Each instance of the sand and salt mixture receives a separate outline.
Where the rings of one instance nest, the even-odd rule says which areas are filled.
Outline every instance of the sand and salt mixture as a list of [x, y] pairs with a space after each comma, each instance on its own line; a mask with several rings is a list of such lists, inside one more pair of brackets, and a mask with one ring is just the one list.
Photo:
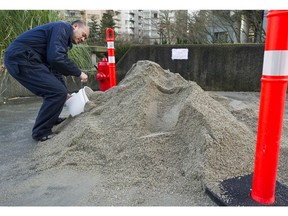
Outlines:
[[[225, 98], [221, 98], [204, 91], [194, 82], [185, 80], [179, 75], [163, 69], [156, 63], [148, 61], [138, 61], [129, 71], [124, 79], [115, 87], [110, 89], [104, 93], [96, 91], [89, 96], [90, 101], [85, 105], [85, 112], [74, 118], [71, 117], [54, 129], [58, 134], [53, 139], [38, 144], [34, 157], [35, 166], [33, 170], [37, 173], [46, 173], [57, 172], [65, 175], [70, 172], [76, 172], [82, 174], [69, 179], [72, 183], [83, 175], [92, 176], [79, 182], [79, 186], [89, 188], [86, 194], [78, 203], [79, 205], [130, 206], [152, 205], [165, 206], [210, 206], [217, 205], [204, 193], [206, 185], [213, 189], [220, 182], [228, 178], [253, 173], [258, 107], [257, 103], [253, 109], [243, 104], [229, 104], [223, 106]], [[288, 182], [285, 154], [287, 150], [287, 145], [280, 148], [283, 160], [279, 160], [279, 181]], [[226, 107], [234, 107], [233, 112]]]

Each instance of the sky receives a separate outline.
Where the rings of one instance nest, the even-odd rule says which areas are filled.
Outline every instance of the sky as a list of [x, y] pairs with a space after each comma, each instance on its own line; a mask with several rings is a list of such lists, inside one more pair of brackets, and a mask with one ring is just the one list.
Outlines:
[[0, 7], [1, 10], [14, 9], [48, 9], [81, 10], [104, 10], [108, 9], [117, 10], [136, 10], [140, 9], [145, 10], [156, 9], [169, 10], [182, 10], [180, 9], [187, 10], [233, 10], [240, 9], [253, 10], [260, 9], [258, 10], [281, 9], [288, 9], [288, 0], [229, 0], [179, 0], [175, 1], [163, 0], [141, 0], [143, 1], [135, 0], [134, 1], [128, 0], [97, 0], [83, 0], [77, 1], [69, 0], [62, 0], [55, 3], [50, 1], [28, 0], [23, 1], [15, 0], [2, 1]]

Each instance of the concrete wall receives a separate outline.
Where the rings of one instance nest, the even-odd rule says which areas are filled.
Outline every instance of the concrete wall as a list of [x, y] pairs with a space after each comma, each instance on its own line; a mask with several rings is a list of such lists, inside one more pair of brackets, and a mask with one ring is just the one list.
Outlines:
[[[126, 73], [131, 67], [135, 63], [139, 60], [150, 60], [155, 62], [165, 69], [169, 69], [171, 72], [178, 73], [186, 79], [194, 81], [205, 90], [214, 91], [260, 91], [260, 79], [262, 75], [262, 68], [264, 52], [264, 45], [251, 44], [245, 45], [240, 44], [238, 45], [186, 45], [178, 46], [172, 45], [152, 46], [137, 46], [131, 47], [125, 55], [121, 58], [116, 67], [117, 79], [117, 83], [124, 78]], [[34, 95], [23, 87], [12, 77], [6, 71], [1, 70], [0, 75], [0, 101], [6, 98], [29, 96]], [[188, 50], [188, 55], [186, 60], [178, 60], [172, 59], [172, 49], [182, 49]], [[81, 88], [81, 84], [77, 78], [71, 77], [67, 78], [68, 87], [70, 91], [77, 91]], [[95, 74], [92, 73], [89, 78], [88, 86], [95, 90], [99, 90], [99, 83], [95, 79]]]
[[[0, 71], [0, 104], [9, 98], [20, 97], [29, 97], [34, 95], [28, 90], [24, 87], [16, 80], [5, 70]], [[68, 90], [71, 92], [75, 92], [79, 90], [84, 84], [81, 84], [80, 79], [76, 77], [70, 76], [64, 78], [67, 84]], [[95, 80], [95, 74], [91, 74], [90, 76], [89, 74], [89, 83], [85, 84], [95, 90], [99, 90], [99, 85], [98, 81]]]
[[[0, 106], [3, 101], [4, 101], [9, 98], [20, 97], [33, 96], [33, 95], [30, 91], [25, 88], [8, 73], [1, 64], [1, 59], [0, 61]], [[64, 78], [67, 84], [67, 86], [70, 92], [74, 92], [79, 90], [82, 86], [80, 81], [78, 77], [69, 76]], [[96, 54], [106, 54], [107, 52], [107, 47], [101, 46], [90, 46], [90, 48], [92, 52], [92, 57], [91, 55], [93, 65], [96, 64]], [[87, 73], [89, 77], [88, 86], [95, 90], [99, 90], [99, 83], [95, 79], [96, 70], [94, 71]]]
[[[150, 60], [156, 62], [163, 68], [179, 74], [186, 79], [194, 81], [205, 90], [214, 91], [260, 91], [260, 79], [262, 75], [262, 70], [264, 51], [264, 44], [241, 44], [237, 45], [233, 44], [229, 45], [185, 45], [177, 46], [173, 45], [157, 46], [137, 46], [131, 47], [128, 51], [120, 60], [117, 64], [117, 82], [123, 79], [125, 75], [132, 65], [139, 60]], [[172, 59], [172, 49], [188, 49], [188, 59], [184, 59], [178, 60]]]

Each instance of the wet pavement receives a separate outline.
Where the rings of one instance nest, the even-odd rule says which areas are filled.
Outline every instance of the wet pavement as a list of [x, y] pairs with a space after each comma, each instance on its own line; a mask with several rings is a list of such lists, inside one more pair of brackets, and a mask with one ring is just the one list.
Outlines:
[[[100, 181], [98, 177], [76, 173], [69, 173], [69, 175], [64, 173], [59, 173], [53, 176], [48, 173], [40, 178], [39, 175], [31, 176], [19, 174], [18, 165], [27, 161], [31, 160], [31, 156], [35, 150], [38, 142], [32, 139], [31, 135], [33, 126], [39, 109], [42, 103], [42, 99], [38, 97], [29, 97], [25, 98], [16, 98], [8, 100], [4, 103], [0, 104], [0, 163], [0, 187], [2, 191], [14, 191], [10, 189], [22, 183], [29, 178], [32, 181], [40, 182], [45, 179], [42, 183], [43, 186], [36, 189], [34, 188], [24, 187], [21, 196], [16, 193], [11, 195], [7, 193], [9, 197], [1, 199], [0, 206], [7, 206], [52, 205], [74, 205], [78, 203], [83, 193], [87, 194], [94, 184]], [[217, 95], [221, 99], [223, 97], [231, 99], [230, 105], [243, 106], [240, 102], [247, 103], [253, 101], [259, 102], [259, 93], [231, 92], [209, 92], [209, 94]], [[55, 181], [63, 185], [62, 190], [54, 191]], [[60, 116], [66, 118], [69, 114], [67, 108], [65, 106]], [[41, 195], [46, 194], [47, 188], [52, 190], [49, 198]], [[286, 101], [285, 117], [287, 116], [288, 106]], [[68, 179], [79, 179], [72, 184]], [[82, 182], [86, 182], [85, 187], [79, 187]], [[61, 181], [58, 176], [64, 176]], [[70, 184], [66, 185], [68, 181]]]
[[[13, 161], [25, 158], [31, 153], [36, 146], [37, 142], [31, 136], [34, 123], [39, 109], [42, 103], [42, 99], [38, 97], [26, 97], [22, 98], [14, 98], [6, 101], [0, 105], [0, 145], [1, 150], [0, 153], [0, 170], [4, 170], [2, 166], [13, 163]], [[60, 116], [67, 115], [67, 110], [64, 109]]]
[[1, 118], [0, 119], [0, 149], [1, 147], [0, 156], [0, 162], [1, 170], [6, 170], [2, 168], [4, 165], [13, 163], [16, 159], [20, 159], [27, 156], [36, 146], [37, 142], [33, 140], [31, 136], [32, 130], [33, 125], [41, 103], [41, 99], [32, 97], [33, 98], [19, 98], [8, 100], [5, 104], [1, 104], [0, 107]]
[[[32, 129], [39, 110], [43, 100], [39, 97], [26, 97], [24, 98], [15, 98], [7, 100], [0, 104], [0, 163], [0, 189], [1, 187], [0, 196], [3, 198], [0, 202], [0, 206], [18, 206], [45, 205], [58, 205], [54, 203], [56, 202], [61, 205], [61, 201], [54, 199], [43, 201], [36, 196], [39, 191], [27, 188], [27, 191], [21, 194], [11, 194], [7, 191], [13, 191], [13, 189], [24, 182], [29, 178], [33, 179], [38, 175], [33, 174], [32, 176], [25, 170], [21, 171], [20, 167], [25, 167], [26, 162], [31, 162], [32, 155], [37, 147], [38, 142], [32, 138]], [[60, 196], [58, 193], [58, 197], [65, 196], [66, 204], [73, 204], [73, 200], [71, 200], [71, 194], [59, 190]], [[60, 116], [66, 118], [69, 114], [67, 108], [65, 106]], [[45, 177], [52, 186], [57, 181], [50, 176]], [[77, 191], [75, 187], [74, 193], [79, 193], [83, 191]], [[12, 196], [6, 200], [5, 202], [7, 196]], [[40, 200], [38, 205], [36, 199]]]

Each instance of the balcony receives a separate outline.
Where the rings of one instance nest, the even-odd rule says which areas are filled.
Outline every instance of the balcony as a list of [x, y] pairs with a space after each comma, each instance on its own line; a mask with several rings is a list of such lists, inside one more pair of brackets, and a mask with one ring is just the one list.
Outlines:
[[120, 20], [122, 18], [120, 17], [122, 16], [116, 15], [112, 17], [113, 19]]
[[136, 27], [133, 25], [129, 25], [130, 30], [131, 29], [134, 29]]

